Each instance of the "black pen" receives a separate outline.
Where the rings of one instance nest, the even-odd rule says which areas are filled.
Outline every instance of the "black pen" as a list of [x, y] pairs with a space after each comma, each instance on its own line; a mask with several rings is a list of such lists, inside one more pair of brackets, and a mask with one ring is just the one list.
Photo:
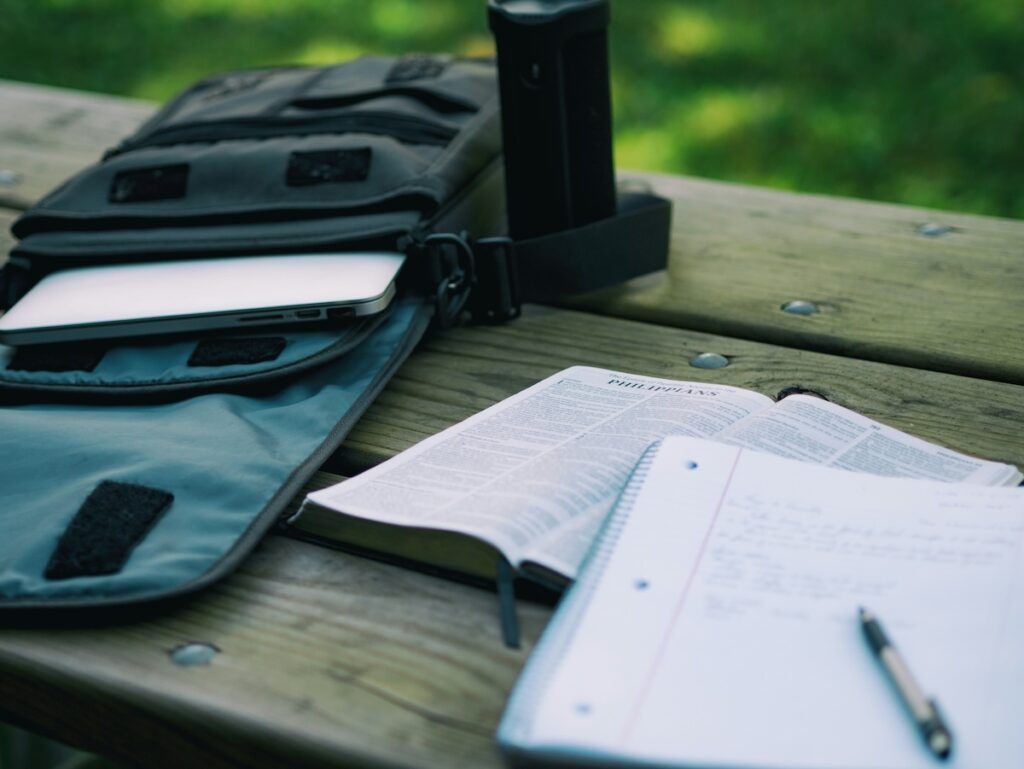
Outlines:
[[859, 610], [859, 618], [865, 639], [915, 722], [929, 750], [940, 759], [946, 759], [951, 754], [953, 743], [952, 734], [945, 722], [934, 699], [928, 699], [923, 693], [903, 659], [886, 635], [877, 618], [862, 606]]

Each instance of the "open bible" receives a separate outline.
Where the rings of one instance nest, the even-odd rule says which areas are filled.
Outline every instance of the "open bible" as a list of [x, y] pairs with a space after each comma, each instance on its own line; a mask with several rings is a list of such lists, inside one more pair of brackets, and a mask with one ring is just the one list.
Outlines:
[[520, 573], [561, 586], [571, 581], [637, 461], [651, 443], [673, 434], [700, 437], [799, 460], [867, 473], [996, 486], [1018, 484], [1023, 477], [1016, 467], [970, 457], [905, 434], [815, 396], [796, 394], [777, 401], [744, 388], [661, 379], [587, 367], [570, 367], [430, 438], [358, 476], [309, 495], [289, 524], [302, 535], [361, 550], [382, 553], [478, 577], [493, 578], [499, 553]]

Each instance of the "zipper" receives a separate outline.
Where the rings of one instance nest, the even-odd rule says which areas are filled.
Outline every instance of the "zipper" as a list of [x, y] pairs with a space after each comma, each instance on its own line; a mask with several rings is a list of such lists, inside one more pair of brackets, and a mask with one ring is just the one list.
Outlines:
[[306, 117], [279, 117], [240, 118], [212, 121], [200, 121], [162, 128], [139, 138], [125, 141], [105, 154], [104, 160], [141, 148], [190, 143], [202, 143], [229, 140], [260, 139], [333, 133], [366, 133], [389, 136], [405, 143], [445, 146], [459, 133], [457, 128], [416, 117], [383, 112], [362, 112], [337, 115]]

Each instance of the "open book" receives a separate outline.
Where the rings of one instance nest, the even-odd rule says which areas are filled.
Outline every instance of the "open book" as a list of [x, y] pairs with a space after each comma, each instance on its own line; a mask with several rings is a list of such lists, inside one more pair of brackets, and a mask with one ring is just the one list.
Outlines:
[[[684, 767], [744, 769], [930, 769], [1017, 769], [1024, 766], [1024, 654], [1024, 491], [880, 477], [809, 465], [700, 439], [672, 436], [646, 454], [603, 529], [576, 582], [560, 604], [515, 687], [498, 732], [499, 745], [522, 764]], [[953, 735], [952, 757], [945, 764], [934, 759], [862, 636], [857, 610], [862, 604], [878, 614], [923, 690], [940, 704]]]
[[520, 572], [563, 585], [574, 578], [584, 556], [638, 458], [652, 442], [674, 434], [702, 437], [810, 462], [878, 474], [990, 485], [1019, 484], [1022, 475], [1015, 467], [977, 459], [925, 442], [811, 395], [793, 395], [778, 402], [743, 388], [660, 379], [586, 367], [572, 366], [442, 432], [354, 478], [311, 494], [289, 523], [306, 535], [478, 576], [493, 577], [499, 552]]

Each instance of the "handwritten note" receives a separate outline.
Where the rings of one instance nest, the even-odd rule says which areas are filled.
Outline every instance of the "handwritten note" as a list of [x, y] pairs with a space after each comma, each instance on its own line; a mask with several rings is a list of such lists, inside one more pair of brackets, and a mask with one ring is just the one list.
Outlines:
[[573, 613], [570, 651], [548, 672], [529, 738], [556, 751], [570, 745], [618, 760], [639, 759], [682, 766], [900, 769], [935, 765], [859, 635], [856, 608], [866, 604], [880, 615], [929, 693], [941, 701], [956, 735], [956, 752], [948, 767], [1024, 767], [1024, 735], [1013, 715], [1024, 710], [1024, 530], [1024, 492], [877, 477], [808, 465], [697, 439], [677, 437], [664, 440], [627, 510], [608, 523], [615, 536], [606, 536], [563, 611]]

